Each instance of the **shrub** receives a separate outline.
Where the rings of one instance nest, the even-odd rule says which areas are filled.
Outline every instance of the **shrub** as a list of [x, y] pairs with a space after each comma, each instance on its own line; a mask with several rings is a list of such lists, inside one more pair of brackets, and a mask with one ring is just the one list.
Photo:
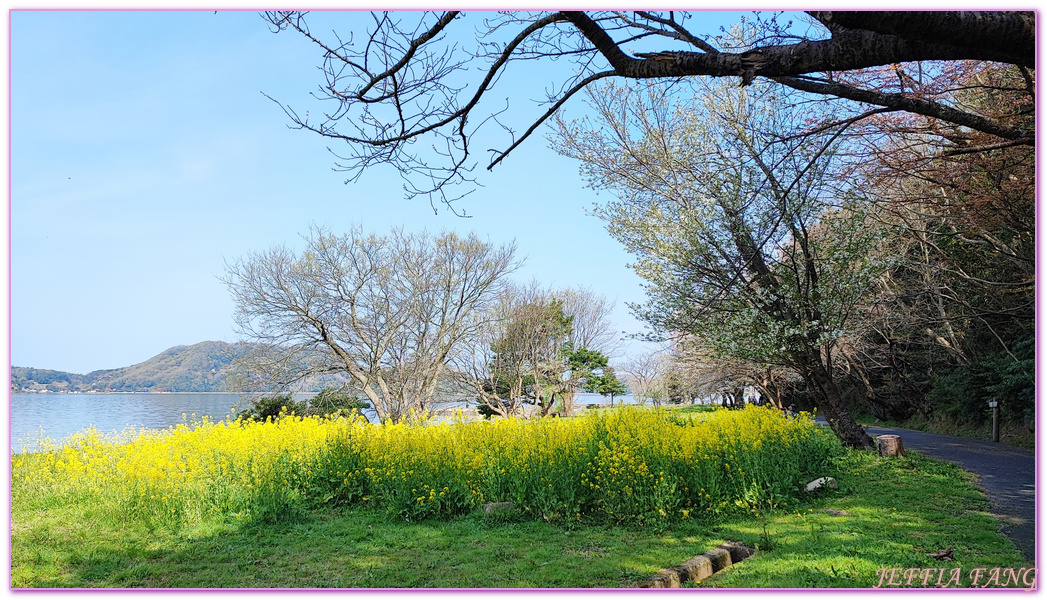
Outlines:
[[241, 412], [238, 416], [246, 420], [264, 421], [269, 418], [276, 419], [286, 415], [331, 417], [348, 416], [355, 411], [363, 410], [371, 408], [370, 403], [355, 396], [338, 389], [330, 388], [324, 388], [311, 399], [304, 401], [296, 401], [288, 394], [262, 397], [252, 403], [251, 407]]
[[238, 417], [246, 420], [263, 421], [270, 419], [276, 419], [284, 415], [303, 415], [307, 410], [307, 403], [296, 401], [288, 394], [274, 396], [264, 396], [252, 402], [251, 407], [239, 413]]
[[328, 416], [346, 415], [355, 410], [371, 409], [371, 404], [367, 401], [360, 398], [341, 389], [331, 388], [324, 388], [308, 401], [307, 415]]

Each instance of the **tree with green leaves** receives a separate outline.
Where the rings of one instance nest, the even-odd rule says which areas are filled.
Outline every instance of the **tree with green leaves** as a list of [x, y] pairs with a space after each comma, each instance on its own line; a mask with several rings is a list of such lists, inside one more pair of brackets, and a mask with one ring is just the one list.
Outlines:
[[491, 379], [500, 397], [509, 396], [509, 403], [515, 403], [517, 397], [523, 402], [537, 407], [541, 415], [548, 415], [558, 395], [562, 396], [564, 367], [572, 326], [570, 316], [564, 314], [562, 303], [554, 298], [538, 298], [519, 307], [501, 337], [491, 345], [492, 360]]
[[[589, 292], [582, 293], [572, 290], [551, 292], [532, 284], [528, 286], [509, 286], [498, 303], [493, 306], [479, 344], [470, 351], [458, 354], [455, 364], [454, 376], [458, 385], [471, 391], [478, 399], [480, 411], [487, 415], [509, 416], [519, 414], [525, 406], [532, 406], [540, 417], [548, 415], [558, 403], [566, 414], [573, 410], [573, 397], [591, 376], [600, 374], [609, 362], [607, 356], [599, 350], [575, 346], [575, 340], [586, 339], [597, 342], [608, 338], [595, 315], [601, 315], [606, 302]], [[588, 325], [587, 331], [580, 334], [574, 329], [578, 313]]]
[[622, 396], [630, 392], [625, 383], [625, 382], [618, 378], [612, 366], [604, 366], [599, 373], [593, 373], [587, 377], [583, 385], [583, 389], [588, 392], [600, 394], [609, 397], [610, 404], [613, 404], [616, 396]]
[[[902, 422], [910, 418], [967, 426], [988, 421], [987, 401], [1000, 395], [1003, 419], [1020, 426], [1033, 421], [1035, 380], [1032, 350], [1035, 338], [1036, 246], [1036, 151], [1028, 146], [1003, 144], [976, 130], [901, 115], [883, 116], [851, 129], [867, 158], [855, 167], [853, 175], [868, 182], [879, 218], [890, 225], [900, 260], [879, 282], [876, 297], [862, 307], [864, 328], [842, 348], [853, 390], [864, 402], [866, 411], [880, 418]], [[951, 104], [965, 110], [975, 110], [1014, 127], [1034, 129], [1036, 110], [1033, 96], [1028, 91], [1032, 76], [1019, 68], [990, 63], [960, 63], [922, 74], [913, 69], [898, 67], [893, 77], [904, 76], [907, 94], [948, 96]], [[1011, 391], [999, 395], [1000, 386]]]
[[612, 191], [617, 198], [595, 209], [610, 231], [637, 259], [633, 269], [647, 281], [648, 303], [633, 308], [639, 316], [665, 335], [688, 335], [698, 339], [716, 356], [732, 357], [759, 364], [781, 365], [799, 374], [835, 433], [852, 447], [870, 447], [870, 438], [847, 411], [834, 378], [834, 346], [846, 333], [856, 307], [886, 266], [881, 229], [866, 217], [858, 191], [833, 176], [836, 137], [830, 134], [783, 142], [780, 136], [799, 116], [777, 87], [758, 84], [739, 89], [714, 82], [678, 102], [656, 90], [641, 94], [609, 84], [590, 96], [595, 118], [562, 124], [556, 148], [581, 162], [581, 169], [593, 188]]

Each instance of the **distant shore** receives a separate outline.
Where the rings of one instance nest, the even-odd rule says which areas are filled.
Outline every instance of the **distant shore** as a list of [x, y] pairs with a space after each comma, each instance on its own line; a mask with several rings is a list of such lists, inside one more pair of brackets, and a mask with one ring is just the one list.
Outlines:
[[143, 390], [137, 391], [90, 390], [83, 391], [75, 390], [64, 390], [60, 391], [42, 390], [23, 390], [11, 390], [11, 394], [70, 395], [133, 394], [165, 394], [169, 395], [188, 394], [217, 394], [240, 395], [258, 393], [248, 391], [240, 392], [218, 391], [147, 391]]

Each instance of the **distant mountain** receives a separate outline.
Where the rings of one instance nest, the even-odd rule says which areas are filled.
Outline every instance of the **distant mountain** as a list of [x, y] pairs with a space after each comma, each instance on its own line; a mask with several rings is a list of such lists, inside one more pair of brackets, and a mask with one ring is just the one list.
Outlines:
[[68, 392], [72, 391], [151, 392], [221, 392], [230, 391], [227, 387], [227, 380], [232, 373], [234, 361], [251, 350], [252, 344], [209, 341], [187, 346], [175, 346], [142, 363], [118, 369], [96, 371], [83, 375], [36, 368], [12, 367], [11, 391], [35, 391]]

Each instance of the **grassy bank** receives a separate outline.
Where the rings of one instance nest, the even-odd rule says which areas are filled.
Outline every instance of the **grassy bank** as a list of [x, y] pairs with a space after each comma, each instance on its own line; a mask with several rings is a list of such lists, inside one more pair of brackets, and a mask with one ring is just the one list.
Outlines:
[[[372, 499], [336, 502], [328, 487], [309, 492], [310, 478], [288, 482], [298, 501], [259, 508], [232, 502], [228, 487], [213, 477], [193, 484], [197, 503], [209, 484], [229, 513], [157, 497], [157, 506], [128, 504], [162, 490], [132, 489], [126, 497], [104, 486], [66, 486], [33, 479], [36, 457], [14, 466], [12, 518], [12, 586], [23, 587], [628, 587], [638, 585], [662, 568], [674, 566], [728, 539], [760, 549], [756, 556], [703, 582], [703, 586], [762, 587], [872, 587], [881, 568], [964, 568], [1023, 565], [1020, 553], [999, 532], [984, 497], [956, 467], [919, 456], [884, 460], [867, 453], [841, 453], [819, 465], [819, 474], [835, 475], [841, 487], [812, 496], [775, 497], [768, 485], [760, 498], [739, 498], [730, 503], [679, 504], [663, 519], [652, 504], [624, 519], [597, 509], [601, 501], [571, 515], [562, 510], [541, 514], [524, 493], [507, 512], [490, 516], [475, 508], [429, 519]], [[288, 460], [278, 453], [269, 464], [256, 457], [257, 474], [284, 475], [276, 467]], [[187, 472], [194, 463], [189, 453], [174, 453], [166, 458]], [[927, 555], [952, 546], [955, 563], [942, 563]], [[669, 432], [694, 434], [689, 424], [670, 422]], [[110, 454], [105, 460], [115, 465], [129, 458]], [[313, 433], [296, 438], [297, 453]], [[81, 465], [94, 459], [81, 449]], [[300, 464], [306, 474], [318, 463]], [[621, 493], [610, 498], [623, 508]], [[730, 472], [718, 461], [716, 473]]]
[[[885, 427], [894, 427], [937, 434], [958, 436], [981, 440], [992, 440], [992, 426], [991, 421], [976, 424], [972, 423], [961, 423], [944, 416], [938, 416], [931, 419], [918, 415], [904, 421], [881, 420], [867, 414], [854, 415], [861, 424], [866, 425]], [[1008, 421], [1000, 424], [1000, 441], [1005, 444], [1030, 450], [1035, 449], [1035, 431], [1025, 424]]]

